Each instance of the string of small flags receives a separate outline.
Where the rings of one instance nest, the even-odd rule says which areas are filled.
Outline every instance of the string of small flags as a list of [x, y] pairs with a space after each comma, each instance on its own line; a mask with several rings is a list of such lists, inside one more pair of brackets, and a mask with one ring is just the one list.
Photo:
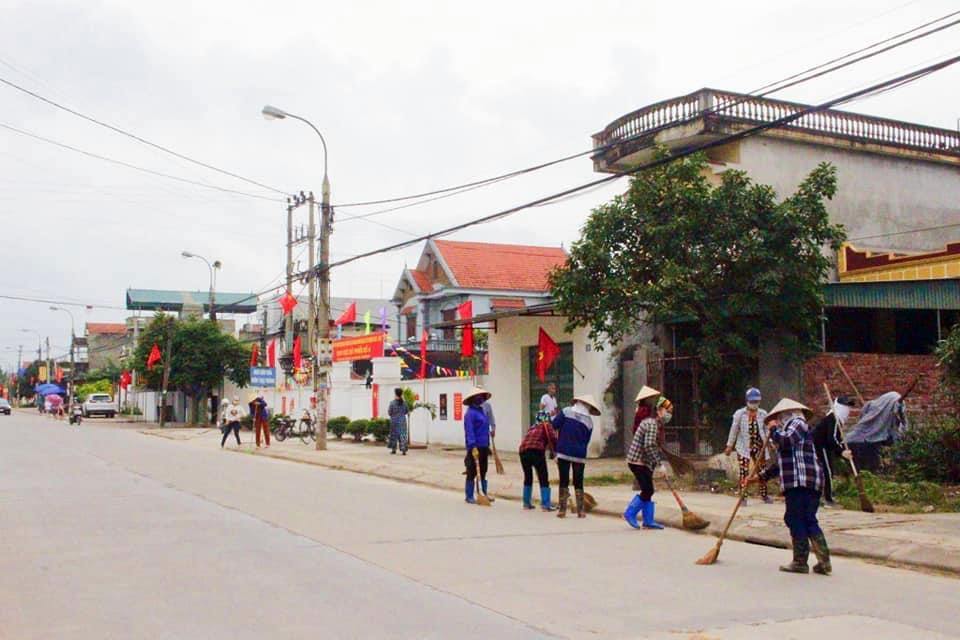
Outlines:
[[[452, 377], [467, 378], [472, 377], [472, 372], [468, 370], [457, 369], [453, 369], [437, 365], [426, 360], [428, 377], [432, 376], [437, 377], [441, 376], [446, 377]], [[398, 344], [391, 344], [390, 346], [396, 353], [411, 357], [415, 361], [419, 362], [422, 360], [420, 355]], [[406, 366], [406, 369], [413, 371], [414, 367]]]

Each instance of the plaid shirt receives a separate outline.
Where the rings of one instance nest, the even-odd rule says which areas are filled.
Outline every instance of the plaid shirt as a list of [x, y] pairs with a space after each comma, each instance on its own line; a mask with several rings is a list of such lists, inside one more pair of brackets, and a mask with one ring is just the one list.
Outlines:
[[802, 417], [794, 417], [785, 424], [771, 432], [770, 441], [777, 447], [777, 464], [769, 466], [759, 474], [761, 479], [765, 481], [779, 476], [782, 491], [797, 488], [808, 488], [820, 491], [823, 483], [823, 474], [817, 459], [812, 431]]
[[638, 427], [629, 448], [626, 460], [628, 464], [635, 464], [644, 465], [653, 470], [661, 463], [658, 439], [659, 423], [657, 419], [651, 417], [643, 420]]
[[550, 422], [541, 422], [532, 426], [524, 437], [520, 445], [519, 450], [521, 453], [528, 450], [536, 450], [543, 451], [547, 449], [555, 452], [557, 445], [557, 434]]

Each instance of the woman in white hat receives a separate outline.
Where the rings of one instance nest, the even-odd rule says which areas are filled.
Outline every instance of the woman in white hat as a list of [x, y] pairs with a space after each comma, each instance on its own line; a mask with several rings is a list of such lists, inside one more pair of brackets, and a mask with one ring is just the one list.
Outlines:
[[578, 518], [585, 518], [584, 490], [583, 483], [588, 444], [592, 435], [593, 426], [592, 417], [602, 415], [599, 406], [591, 394], [575, 396], [573, 405], [565, 408], [554, 417], [553, 424], [558, 433], [557, 448], [557, 459], [560, 482], [558, 517], [562, 518], [566, 516], [567, 501], [569, 497], [569, 483], [572, 468]]
[[817, 514], [823, 482], [823, 473], [816, 454], [812, 429], [807, 425], [812, 413], [809, 408], [791, 399], [783, 398], [767, 415], [765, 423], [769, 430], [769, 438], [777, 450], [777, 462], [758, 473], [754, 472], [744, 483], [769, 480], [779, 476], [786, 505], [784, 520], [790, 531], [793, 545], [793, 560], [790, 564], [779, 567], [781, 571], [796, 573], [809, 573], [807, 561], [812, 548], [819, 562], [812, 568], [816, 574], [829, 575], [832, 570], [827, 542], [817, 520]]
[[228, 437], [231, 431], [233, 431], [238, 446], [241, 445], [239, 434], [242, 419], [245, 413], [240, 403], [239, 396], [235, 395], [229, 405], [224, 408], [222, 423], [223, 435], [221, 443], [221, 448], [223, 448]]
[[478, 468], [480, 477], [480, 483], [483, 494], [487, 495], [487, 483], [486, 476], [490, 451], [490, 423], [482, 406], [493, 394], [480, 388], [474, 388], [464, 397], [463, 402], [467, 409], [464, 415], [464, 423], [465, 445], [467, 452], [464, 462], [467, 474], [465, 482], [465, 502], [475, 504], [474, 492]]

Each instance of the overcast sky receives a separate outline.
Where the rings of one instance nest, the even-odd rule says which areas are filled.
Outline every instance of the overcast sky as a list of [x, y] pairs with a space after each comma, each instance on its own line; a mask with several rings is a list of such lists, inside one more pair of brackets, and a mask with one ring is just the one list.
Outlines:
[[[267, 102], [312, 120], [327, 137], [334, 204], [397, 196], [478, 179], [590, 148], [590, 135], [617, 117], [646, 104], [708, 86], [745, 92], [958, 9], [956, 0], [700, 2], [270, 2], [0, 1], [0, 77], [169, 148], [282, 190], [320, 190], [323, 157], [318, 138], [306, 125], [291, 120], [266, 122], [258, 113]], [[84, 321], [120, 321], [126, 288], [207, 289], [208, 275], [203, 262], [180, 258], [184, 249], [224, 262], [217, 290], [249, 293], [277, 283], [284, 269], [285, 215], [283, 203], [201, 188], [103, 162], [0, 128], [0, 294], [62, 299], [96, 305], [92, 310], [72, 306], [80, 334]], [[377, 209], [342, 208], [332, 239], [333, 259], [369, 250], [562, 190], [595, 177], [588, 157], [522, 178], [374, 218], [401, 231], [343, 217]], [[276, 194], [166, 155], [0, 85], [0, 123], [159, 172], [270, 198]], [[624, 187], [617, 183], [578, 198], [461, 232], [454, 239], [556, 245], [573, 241], [590, 209]], [[959, 51], [956, 28], [849, 69], [777, 94], [785, 99], [818, 102]], [[851, 105], [846, 109], [949, 128], [958, 126], [960, 71], [955, 67], [899, 90]], [[69, 345], [69, 319], [43, 304], [0, 299], [0, 365], [12, 366], [17, 345], [35, 350], [37, 336], [21, 332], [25, 326], [50, 336], [56, 355]], [[333, 273], [334, 296], [390, 297], [404, 264], [416, 262], [421, 246], [357, 262]]]

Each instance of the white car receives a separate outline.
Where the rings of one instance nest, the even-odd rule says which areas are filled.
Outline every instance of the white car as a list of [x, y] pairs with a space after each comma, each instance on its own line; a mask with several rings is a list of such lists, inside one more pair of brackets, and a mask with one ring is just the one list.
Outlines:
[[118, 413], [118, 407], [110, 394], [100, 393], [93, 393], [88, 396], [86, 400], [82, 405], [84, 417], [91, 417], [95, 415], [99, 415], [112, 418]]
[[11, 415], [12, 409], [10, 403], [4, 398], [0, 398], [0, 414]]

